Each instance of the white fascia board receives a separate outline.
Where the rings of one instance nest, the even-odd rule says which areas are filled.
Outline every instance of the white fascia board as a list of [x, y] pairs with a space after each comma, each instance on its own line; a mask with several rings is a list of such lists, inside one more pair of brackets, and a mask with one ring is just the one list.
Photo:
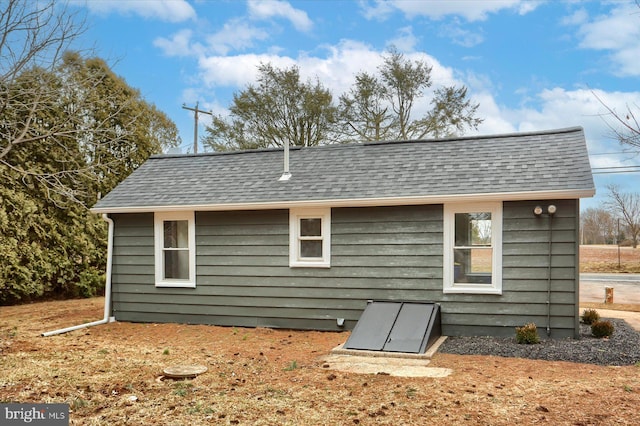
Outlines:
[[300, 207], [308, 208], [313, 207], [359, 207], [437, 204], [464, 202], [541, 200], [554, 199], [568, 199], [589, 198], [595, 196], [595, 189], [588, 190], [566, 190], [499, 193], [490, 193], [401, 197], [350, 199], [337, 199], [269, 202], [216, 204], [189, 205], [169, 206], [165, 205], [93, 208], [89, 210], [93, 213], [106, 214], [113, 213], [138, 213], [176, 211], [227, 211], [284, 209]]

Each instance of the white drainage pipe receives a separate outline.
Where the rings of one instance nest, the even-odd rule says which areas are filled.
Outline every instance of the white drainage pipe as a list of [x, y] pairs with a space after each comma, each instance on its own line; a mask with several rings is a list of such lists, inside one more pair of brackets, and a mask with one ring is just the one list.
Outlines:
[[72, 331], [97, 325], [105, 324], [109, 322], [113, 322], [115, 319], [110, 317], [111, 305], [111, 284], [112, 264], [113, 242], [113, 238], [114, 222], [107, 214], [103, 214], [102, 217], [108, 224], [108, 237], [107, 254], [106, 277], [105, 291], [104, 314], [103, 319], [96, 321], [47, 332], [41, 334], [43, 337], [47, 337]]

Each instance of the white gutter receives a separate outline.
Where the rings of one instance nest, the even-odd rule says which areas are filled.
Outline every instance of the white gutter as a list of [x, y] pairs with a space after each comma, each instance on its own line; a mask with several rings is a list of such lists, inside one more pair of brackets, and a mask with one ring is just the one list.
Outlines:
[[112, 317], [110, 317], [111, 303], [111, 284], [112, 264], [113, 242], [113, 238], [114, 222], [107, 214], [103, 214], [102, 217], [108, 224], [108, 237], [107, 254], [106, 277], [105, 291], [104, 314], [103, 319], [101, 320], [56, 330], [48, 332], [42, 333], [43, 338], [72, 331], [97, 325], [105, 324], [116, 320]]
[[292, 208], [349, 207], [365, 207], [455, 203], [469, 202], [500, 201], [521, 201], [588, 198], [593, 197], [595, 193], [594, 188], [584, 190], [559, 190], [499, 193], [483, 193], [451, 195], [416, 196], [377, 198], [326, 199], [295, 201], [284, 201], [214, 204], [162, 205], [91, 208], [91, 212], [99, 214], [110, 213], [139, 213], [173, 211], [224, 211], [282, 209]]

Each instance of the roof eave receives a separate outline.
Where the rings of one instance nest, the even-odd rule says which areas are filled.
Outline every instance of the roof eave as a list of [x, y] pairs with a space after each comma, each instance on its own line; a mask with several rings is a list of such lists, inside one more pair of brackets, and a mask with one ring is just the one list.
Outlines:
[[124, 207], [97, 207], [89, 210], [93, 213], [99, 214], [122, 213], [139, 213], [177, 211], [228, 211], [251, 210], [264, 210], [307, 207], [362, 207], [454, 203], [488, 201], [513, 201], [555, 199], [568, 199], [589, 198], [595, 196], [595, 189], [583, 189], [579, 190], [562, 190], [497, 193], [460, 194], [398, 197], [350, 199], [326, 199], [295, 201], [286, 201], [239, 203], [209, 204], [183, 205], [130, 206]]

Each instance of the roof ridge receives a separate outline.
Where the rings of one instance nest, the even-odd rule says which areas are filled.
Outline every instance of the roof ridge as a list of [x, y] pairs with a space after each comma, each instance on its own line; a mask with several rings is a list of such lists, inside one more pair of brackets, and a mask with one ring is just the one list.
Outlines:
[[[526, 132], [513, 132], [498, 134], [460, 136], [443, 138], [401, 140], [396, 140], [365, 142], [337, 143], [313, 146], [290, 146], [290, 150], [317, 149], [327, 149], [348, 148], [360, 146], [377, 146], [397, 144], [409, 144], [429, 142], [431, 143], [459, 141], [497, 139], [511, 138], [515, 137], [522, 138], [522, 137], [583, 132], [584, 130], [582, 126], [574, 126], [572, 127]], [[282, 147], [276, 147], [274, 148], [263, 148], [234, 151], [212, 152], [208, 152], [195, 154], [191, 153], [179, 154], [155, 154], [149, 157], [149, 159], [190, 158], [217, 156], [223, 156], [249, 154], [271, 152], [281, 152], [285, 149]]]
[[461, 136], [445, 138], [439, 138], [405, 141], [408, 142], [433, 142], [461, 140], [470, 140], [497, 139], [517, 137], [523, 137], [544, 135], [572, 133], [577, 132], [583, 132], [584, 130], [582, 126], [573, 126], [564, 128], [540, 130], [527, 132], [513, 132], [494, 134], [467, 136]]

